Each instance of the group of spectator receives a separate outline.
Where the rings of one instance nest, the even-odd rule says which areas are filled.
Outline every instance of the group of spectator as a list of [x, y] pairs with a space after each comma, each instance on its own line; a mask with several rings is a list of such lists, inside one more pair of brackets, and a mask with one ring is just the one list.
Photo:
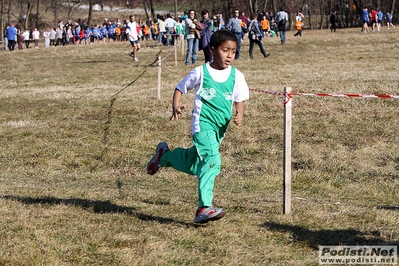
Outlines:
[[[362, 30], [360, 30], [364, 33], [368, 33], [370, 32], [369, 28], [369, 24], [371, 24], [372, 30], [372, 32], [380, 32], [382, 23], [383, 21], [384, 14], [383, 13], [380, 9], [371, 8], [371, 9], [370, 13], [367, 7], [364, 7], [362, 11], [362, 23], [363, 21]], [[393, 29], [395, 27], [392, 23], [392, 16], [388, 11], [385, 16], [386, 16], [387, 26], [388, 30], [392, 25]]]
[[[235, 59], [241, 59], [241, 44], [243, 39], [248, 38], [250, 43], [249, 54], [251, 59], [253, 59], [253, 46], [258, 45], [263, 56], [268, 58], [269, 54], [264, 49], [261, 41], [263, 37], [278, 36], [278, 31], [282, 37], [282, 44], [285, 43], [285, 23], [288, 19], [288, 15], [284, 12], [278, 13], [276, 17], [271, 16], [266, 12], [262, 12], [249, 18], [242, 12], [235, 10], [231, 18], [226, 22], [221, 14], [216, 14], [211, 17], [207, 10], [201, 11], [201, 18], [197, 18], [195, 10], [189, 10], [183, 17], [175, 19], [168, 15], [165, 20], [161, 15], [156, 23], [159, 28], [158, 43], [168, 45], [175, 40], [183, 37], [187, 42], [187, 48], [185, 64], [188, 65], [197, 63], [197, 51], [202, 50], [204, 54], [205, 62], [212, 62], [211, 46], [209, 46], [211, 34], [219, 30], [228, 30], [235, 34], [237, 41], [237, 47], [235, 55]], [[279, 27], [280, 21], [285, 21], [283, 26]], [[164, 41], [161, 39], [167, 39]]]
[[41, 35], [44, 39], [44, 43], [45, 47], [54, 46], [63, 46], [73, 44], [91, 44], [97, 41], [103, 41], [107, 40], [111, 41], [118, 40], [122, 41], [127, 39], [125, 34], [122, 31], [122, 26], [127, 24], [126, 23], [122, 24], [119, 18], [116, 19], [112, 22], [105, 18], [103, 24], [98, 26], [95, 24], [87, 27], [81, 20], [74, 21], [68, 20], [65, 24], [63, 21], [59, 21], [57, 25], [51, 28], [46, 28], [41, 34], [38, 29], [30, 30], [26, 29], [22, 30], [20, 26], [13, 23], [7, 25], [4, 31], [4, 49], [13, 51], [16, 47], [21, 51], [25, 45], [25, 48], [29, 48], [31, 42], [34, 42], [35, 48], [39, 48], [39, 40]]
[[[209, 18], [209, 14], [205, 9], [201, 14], [203, 19], [197, 23], [197, 21], [194, 10], [192, 10], [183, 16], [175, 18], [169, 14], [165, 16], [158, 14], [155, 22], [150, 18], [145, 21], [141, 20], [136, 21], [139, 40], [155, 40], [161, 45], [173, 45], [179, 38], [185, 38], [189, 43], [189, 47], [195, 56], [198, 49], [204, 50], [207, 60], [211, 60], [209, 48], [207, 43], [211, 33], [218, 30], [227, 29], [235, 32], [237, 37], [241, 36], [240, 41], [245, 38], [246, 29], [249, 25], [250, 21], [243, 12], [237, 17], [234, 14], [227, 24], [221, 14], [216, 14]], [[126, 31], [129, 19], [122, 21], [118, 18], [111, 20], [105, 18], [103, 23], [99, 25], [95, 24], [89, 26], [84, 24], [80, 19], [74, 21], [68, 20], [64, 23], [60, 21], [53, 27], [44, 29], [40, 32], [36, 29], [31, 30], [27, 29], [23, 30], [19, 25], [10, 24], [4, 29], [5, 50], [23, 49], [29, 48], [32, 42], [35, 48], [39, 48], [39, 39], [44, 39], [44, 47], [57, 46], [62, 46], [74, 44], [92, 44], [97, 42], [114, 41], [128, 41], [128, 35]], [[267, 12], [259, 14], [258, 19], [262, 36], [269, 36], [275, 27], [274, 19], [269, 23], [270, 18]], [[187, 29], [186, 27], [190, 22], [196, 23], [199, 30]], [[237, 58], [241, 58], [239, 56], [240, 49], [237, 50]], [[194, 13], [194, 17], [189, 16], [190, 12]], [[238, 18], [239, 26], [234, 20]], [[196, 41], [201, 39], [202, 34], [202, 42]], [[197, 62], [193, 58], [193, 62]]]
[[[271, 16], [266, 12], [262, 12], [249, 18], [242, 12], [235, 10], [231, 18], [226, 22], [221, 14], [216, 14], [211, 17], [207, 10], [201, 11], [201, 18], [197, 18], [195, 10], [190, 10], [182, 16], [176, 18], [170, 15], [157, 15], [156, 22], [149, 18], [145, 21], [132, 19], [133, 15], [129, 15], [129, 19], [122, 21], [118, 18], [111, 20], [105, 18], [102, 24], [87, 26], [79, 19], [73, 22], [69, 20], [65, 23], [59, 21], [57, 25], [51, 28], [46, 28], [42, 33], [45, 47], [54, 46], [62, 46], [74, 44], [92, 44], [97, 42], [130, 41], [134, 48], [131, 55], [134, 61], [138, 61], [136, 55], [140, 47], [139, 41], [148, 40], [154, 40], [160, 45], [175, 45], [177, 41], [184, 38], [187, 42], [187, 48], [185, 64], [197, 64], [197, 52], [202, 49], [206, 63], [212, 61], [211, 47], [209, 47], [210, 38], [213, 32], [220, 30], [228, 30], [234, 33], [238, 42], [235, 59], [241, 59], [241, 43], [245, 38], [249, 38], [249, 56], [253, 60], [253, 48], [256, 44], [265, 58], [270, 55], [263, 49], [262, 38], [272, 36], [280, 36], [281, 44], [285, 44], [286, 40], [285, 32], [288, 15], [282, 6], [275, 16]], [[31, 42], [34, 42], [34, 47], [39, 49], [40, 32], [36, 29], [23, 31], [19, 26], [12, 23], [4, 29], [5, 50], [9, 50], [29, 48]], [[383, 15], [381, 10], [372, 9], [370, 13], [364, 7], [363, 12], [363, 32], [368, 32], [368, 24], [370, 20], [374, 31], [380, 31]], [[303, 13], [297, 12], [295, 19], [295, 24], [297, 31], [294, 36], [302, 36]], [[336, 31], [338, 18], [334, 10], [330, 17], [331, 31]], [[392, 15], [387, 12], [386, 16], [388, 29], [392, 25]], [[132, 31], [135, 39], [132, 44]]]
[[38, 49], [39, 42], [39, 38], [40, 32], [39, 32], [36, 27], [30, 34], [30, 32], [26, 30], [27, 31], [22, 32], [18, 24], [16, 27], [12, 22], [11, 24], [7, 26], [4, 32], [4, 41], [5, 39], [4, 45], [5, 43], [4, 49], [13, 51], [17, 45], [19, 50], [23, 50], [23, 44], [24, 42], [26, 48], [29, 48], [30, 41], [30, 37], [31, 35], [36, 49], [37, 47]]

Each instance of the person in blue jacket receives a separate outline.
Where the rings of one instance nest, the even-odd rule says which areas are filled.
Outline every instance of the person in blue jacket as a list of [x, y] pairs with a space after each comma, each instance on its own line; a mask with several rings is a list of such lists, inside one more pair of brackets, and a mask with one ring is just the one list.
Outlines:
[[368, 9], [367, 7], [364, 7], [362, 11], [362, 23], [363, 21], [362, 32], [364, 33], [368, 33], [369, 31], [368, 24], [369, 20]]
[[13, 23], [12, 22], [6, 32], [8, 41], [8, 47], [10, 51], [13, 51], [15, 48], [16, 38], [17, 32], [16, 28], [15, 28]]

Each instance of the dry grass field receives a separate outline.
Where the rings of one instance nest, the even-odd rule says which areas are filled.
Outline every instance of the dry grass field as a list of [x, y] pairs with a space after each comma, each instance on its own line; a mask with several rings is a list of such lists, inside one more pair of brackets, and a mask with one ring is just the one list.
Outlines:
[[[246, 104], [245, 120], [242, 127], [231, 125], [221, 147], [222, 173], [216, 178], [214, 205], [225, 208], [227, 213], [224, 219], [204, 225], [193, 224], [197, 200], [196, 178], [164, 167], [154, 176], [147, 175], [145, 168], [158, 142], [167, 141], [171, 148], [191, 146], [189, 126], [193, 94], [184, 95], [183, 102], [188, 108], [179, 121], [169, 122], [173, 88], [192, 68], [184, 65], [181, 47], [177, 52], [177, 67], [170, 48], [143, 41], [138, 63], [131, 60], [129, 44], [120, 42], [44, 48], [7, 52], [1, 51], [0, 97], [0, 265], [318, 265], [318, 245], [399, 245], [399, 156], [398, 113], [399, 99], [381, 99], [293, 96], [292, 147], [292, 211], [289, 216], [282, 213], [283, 98], [265, 93], [251, 92], [251, 98]], [[264, 60], [255, 46], [255, 60], [248, 59], [248, 40], [243, 41], [242, 58], [233, 64], [244, 73], [250, 88], [281, 93], [286, 85], [295, 92], [323, 93], [399, 94], [399, 30], [388, 30], [384, 27], [381, 33], [361, 34], [358, 29], [339, 30], [333, 35], [327, 30], [304, 31], [302, 37], [293, 37], [294, 31], [287, 32], [287, 44], [281, 46], [278, 38], [263, 39], [264, 47], [272, 55]], [[153, 63], [158, 53], [163, 59], [161, 100], [157, 99], [157, 66]], [[200, 51], [199, 62], [204, 60]]]

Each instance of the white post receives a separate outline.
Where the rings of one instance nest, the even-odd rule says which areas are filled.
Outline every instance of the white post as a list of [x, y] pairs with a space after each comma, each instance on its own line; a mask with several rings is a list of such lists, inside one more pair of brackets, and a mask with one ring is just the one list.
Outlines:
[[157, 99], [160, 100], [161, 100], [161, 65], [162, 63], [160, 55], [158, 58], [158, 84]]
[[290, 214], [291, 210], [291, 139], [292, 117], [292, 92], [290, 87], [285, 87], [284, 90], [284, 136], [283, 169], [283, 214]]

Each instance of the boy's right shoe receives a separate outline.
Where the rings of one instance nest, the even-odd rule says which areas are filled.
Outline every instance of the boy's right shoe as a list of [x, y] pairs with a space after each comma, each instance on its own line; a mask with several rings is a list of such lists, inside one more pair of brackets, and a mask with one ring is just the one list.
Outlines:
[[170, 150], [166, 142], [161, 142], [157, 145], [156, 150], [156, 152], [152, 159], [148, 162], [147, 167], [147, 173], [151, 175], [153, 175], [159, 170], [160, 166], [160, 161], [162, 156], [165, 152], [170, 151]]
[[194, 220], [195, 223], [206, 223], [210, 221], [213, 221], [218, 220], [224, 217], [225, 216], [225, 212], [223, 208], [217, 208], [217, 209], [210, 207], [201, 207], [203, 208], [198, 208], [196, 212], [196, 216]]

